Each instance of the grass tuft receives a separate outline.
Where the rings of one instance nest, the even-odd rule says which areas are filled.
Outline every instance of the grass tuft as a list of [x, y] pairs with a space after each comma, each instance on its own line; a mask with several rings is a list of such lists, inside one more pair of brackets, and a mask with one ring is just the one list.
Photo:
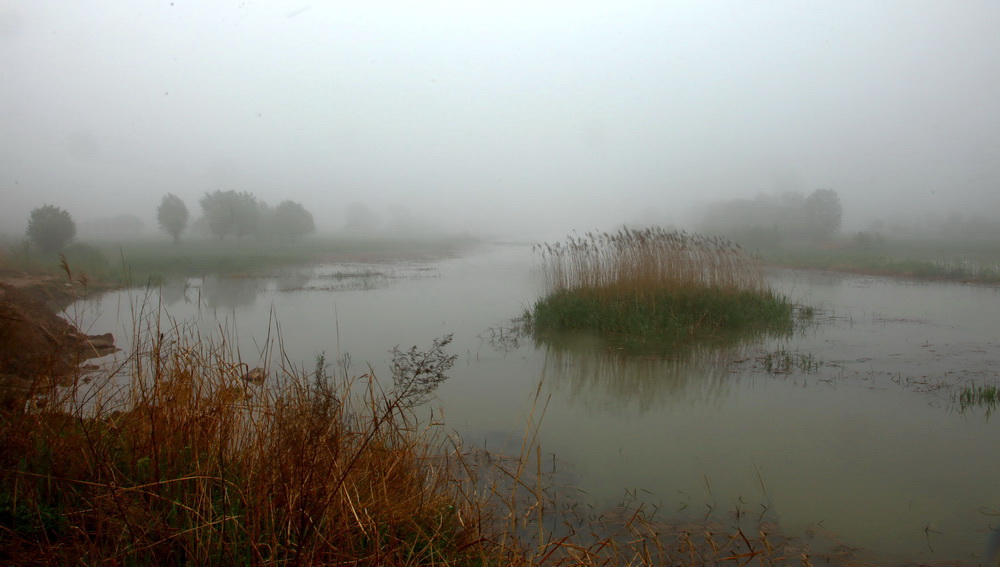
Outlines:
[[993, 412], [1000, 403], [1000, 387], [992, 384], [984, 384], [980, 385], [972, 384], [964, 384], [956, 396], [956, 400], [959, 406], [959, 411], [963, 412], [971, 408], [978, 407], [984, 409], [987, 417], [991, 416]]

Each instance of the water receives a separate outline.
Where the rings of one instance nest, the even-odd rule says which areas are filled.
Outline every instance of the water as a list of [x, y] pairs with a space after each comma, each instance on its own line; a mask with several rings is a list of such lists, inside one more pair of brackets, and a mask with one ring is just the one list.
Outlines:
[[[501, 246], [461, 258], [423, 263], [312, 266], [267, 278], [193, 278], [152, 292], [122, 291], [74, 307], [90, 333], [113, 332], [126, 349], [136, 305], [160, 310], [209, 334], [225, 330], [235, 334], [241, 357], [251, 366], [263, 365], [279, 334], [287, 357], [308, 369], [322, 351], [330, 361], [349, 355], [351, 371], [388, 377], [389, 348], [429, 347], [433, 339], [453, 332], [457, 364], [426, 408], [471, 446], [517, 453], [530, 417], [537, 423], [543, 405], [539, 435], [543, 451], [585, 505], [599, 511], [627, 500], [652, 502], [666, 517], [741, 513], [775, 519], [787, 535], [863, 548], [881, 561], [977, 560], [992, 526], [1000, 525], [1000, 494], [995, 489], [1000, 463], [1000, 433], [982, 408], [960, 412], [953, 401], [959, 383], [996, 383], [995, 361], [1000, 357], [1000, 296], [995, 288], [808, 272], [776, 271], [772, 281], [783, 293], [817, 308], [815, 322], [793, 337], [719, 350], [705, 348], [664, 357], [625, 355], [589, 336], [558, 337], [546, 343], [496, 344], [496, 330], [529, 306], [540, 292], [527, 247]], [[779, 374], [767, 371], [767, 353], [813, 362]]]

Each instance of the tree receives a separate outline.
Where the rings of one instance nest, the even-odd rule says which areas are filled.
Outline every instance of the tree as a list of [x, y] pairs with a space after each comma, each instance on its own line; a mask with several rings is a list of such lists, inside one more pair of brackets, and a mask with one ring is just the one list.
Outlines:
[[76, 235], [76, 225], [68, 212], [58, 207], [50, 205], [45, 205], [31, 211], [26, 232], [27, 237], [46, 252], [58, 252]]
[[839, 231], [841, 225], [843, 210], [838, 194], [833, 189], [818, 189], [807, 197], [804, 204], [805, 216], [810, 227], [810, 234], [817, 240], [823, 240], [831, 237]]
[[157, 212], [157, 216], [160, 227], [167, 233], [173, 237], [175, 243], [179, 242], [180, 235], [186, 227], [189, 219], [189, 213], [187, 208], [183, 201], [178, 197], [169, 193], [163, 197]]
[[313, 217], [301, 204], [287, 200], [282, 202], [274, 209], [271, 219], [272, 232], [283, 240], [294, 241], [308, 234], [315, 232], [315, 227]]
[[243, 236], [255, 233], [259, 225], [260, 205], [255, 196], [248, 192], [238, 193], [232, 190], [224, 191], [217, 190], [212, 193], [206, 193], [200, 201], [204, 216], [207, 221], [209, 233], [220, 240], [231, 234], [241, 240]]

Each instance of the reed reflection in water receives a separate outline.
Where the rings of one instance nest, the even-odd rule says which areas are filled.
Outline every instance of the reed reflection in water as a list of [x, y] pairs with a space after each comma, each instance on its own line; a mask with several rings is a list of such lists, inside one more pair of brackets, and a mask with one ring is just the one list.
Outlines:
[[637, 354], [612, 345], [592, 334], [575, 333], [536, 337], [536, 345], [545, 347], [543, 378], [553, 390], [565, 392], [571, 403], [580, 404], [591, 410], [607, 411], [613, 414], [630, 413], [644, 413], [678, 403], [716, 405], [730, 393], [730, 367], [733, 361], [746, 358], [754, 344], [720, 344], [716, 342], [699, 342], [675, 344], [657, 351]]

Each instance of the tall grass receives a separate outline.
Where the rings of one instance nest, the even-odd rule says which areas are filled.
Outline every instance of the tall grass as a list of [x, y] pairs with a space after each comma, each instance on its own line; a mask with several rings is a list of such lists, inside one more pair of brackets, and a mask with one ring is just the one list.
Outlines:
[[6, 412], [0, 418], [0, 557], [13, 564], [226, 565], [291, 564], [472, 564], [485, 562], [493, 553], [481, 542], [482, 510], [464, 495], [442, 448], [446, 442], [429, 426], [421, 427], [406, 400], [411, 391], [383, 390], [370, 373], [356, 378], [328, 376], [321, 362], [312, 375], [282, 363], [269, 370], [265, 385], [247, 383], [247, 367], [237, 362], [228, 342], [208, 340], [192, 329], [147, 324], [134, 356], [88, 383], [83, 375], [70, 387], [47, 389], [22, 412]]
[[638, 230], [624, 228], [615, 233], [588, 233], [583, 237], [570, 236], [565, 243], [543, 244], [535, 248], [541, 259], [541, 274], [548, 294], [535, 304], [532, 314], [537, 329], [591, 329], [601, 332], [638, 336], [663, 335], [678, 337], [687, 335], [710, 334], [723, 330], [790, 326], [793, 306], [769, 288], [763, 271], [753, 256], [726, 239], [653, 228]]

